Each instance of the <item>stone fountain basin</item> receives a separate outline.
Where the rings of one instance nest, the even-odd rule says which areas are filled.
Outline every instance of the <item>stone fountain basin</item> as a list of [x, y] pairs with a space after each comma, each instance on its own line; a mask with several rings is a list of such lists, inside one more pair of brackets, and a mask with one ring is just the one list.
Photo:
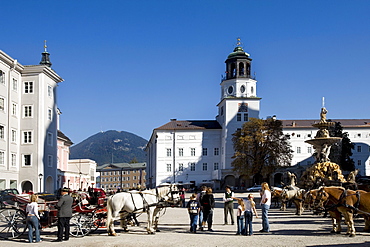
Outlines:
[[318, 137], [320, 138], [315, 138], [310, 140], [306, 140], [305, 142], [310, 144], [314, 146], [321, 146], [325, 144], [330, 145], [334, 145], [332, 144], [338, 143], [343, 139], [339, 137]]

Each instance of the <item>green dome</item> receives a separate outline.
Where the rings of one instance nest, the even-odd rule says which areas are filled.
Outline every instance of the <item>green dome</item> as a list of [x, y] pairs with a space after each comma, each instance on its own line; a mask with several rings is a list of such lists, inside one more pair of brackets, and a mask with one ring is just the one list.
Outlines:
[[245, 56], [249, 57], [249, 54], [245, 52], [244, 51], [242, 47], [238, 46], [237, 46], [232, 53], [229, 54], [228, 58], [231, 58], [237, 56]]

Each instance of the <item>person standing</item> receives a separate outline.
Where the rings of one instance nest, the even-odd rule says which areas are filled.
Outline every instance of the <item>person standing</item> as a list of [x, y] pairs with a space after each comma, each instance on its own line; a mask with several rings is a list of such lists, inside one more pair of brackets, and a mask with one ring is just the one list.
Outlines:
[[271, 194], [268, 183], [267, 182], [263, 182], [261, 185], [262, 189], [261, 194], [261, 199], [262, 217], [262, 230], [261, 228], [260, 232], [265, 232], [267, 233], [270, 232], [269, 222], [268, 217], [268, 211], [270, 207], [271, 203]]
[[195, 233], [196, 233], [197, 224], [198, 216], [200, 209], [200, 205], [198, 201], [196, 199], [197, 195], [195, 194], [194, 194], [190, 196], [190, 200], [188, 202], [187, 207], [190, 219], [190, 232]]
[[228, 224], [227, 219], [228, 214], [230, 213], [231, 223], [233, 226], [234, 224], [234, 215], [233, 200], [234, 194], [229, 186], [226, 186], [226, 190], [223, 197], [224, 205], [224, 224], [226, 225]]
[[245, 235], [245, 228], [244, 217], [245, 207], [244, 200], [239, 198], [237, 199], [239, 206], [238, 204], [237, 213], [237, 231], [236, 235]]
[[[201, 192], [197, 194], [197, 198], [196, 198], [200, 205], [200, 203], [202, 198], [206, 193], [206, 191], [207, 187], [203, 185], [202, 187], [201, 185]], [[202, 232], [203, 228], [202, 224], [203, 220], [203, 213], [202, 208], [199, 212], [199, 228]]]
[[253, 199], [254, 198], [253, 194], [249, 194], [248, 196], [248, 200], [245, 201], [245, 213], [244, 211], [245, 219], [245, 235], [249, 235], [249, 236], [253, 235], [253, 226], [252, 228], [253, 212], [255, 215], [257, 219], [258, 217], [257, 211], [255, 207], [255, 203]]
[[212, 227], [213, 219], [213, 212], [215, 204], [214, 196], [213, 196], [212, 192], [212, 188], [208, 187], [206, 191], [206, 193], [201, 199], [200, 204], [201, 202], [201, 207], [203, 212], [202, 229], [203, 230], [205, 226], [206, 222], [207, 222], [208, 227], [208, 231], [214, 232], [213, 231]]
[[[69, 240], [70, 228], [70, 220], [72, 216], [72, 210], [73, 198], [67, 193], [69, 193], [69, 189], [64, 187], [61, 191], [61, 195], [62, 195], [58, 202], [56, 206], [57, 209], [58, 207], [58, 225], [57, 223], [58, 228], [57, 239], [52, 242], [58, 242], [67, 241]], [[64, 234], [64, 239], [63, 237]]]
[[40, 236], [39, 225], [39, 221], [40, 219], [38, 211], [38, 206], [37, 199], [38, 201], [38, 196], [34, 194], [33, 193], [30, 197], [30, 203], [28, 203], [26, 207], [27, 219], [26, 219], [28, 230], [29, 230], [28, 235], [28, 239], [31, 244], [33, 241], [33, 228], [35, 231], [35, 242], [41, 242]]

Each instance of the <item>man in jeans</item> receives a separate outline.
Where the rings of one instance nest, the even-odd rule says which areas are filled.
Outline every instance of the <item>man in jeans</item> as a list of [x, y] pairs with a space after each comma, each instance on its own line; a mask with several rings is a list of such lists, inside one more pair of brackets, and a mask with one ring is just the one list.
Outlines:
[[[207, 186], [204, 186], [204, 184], [201, 188], [201, 192], [197, 194], [197, 198], [196, 199], [199, 204], [200, 204], [201, 198], [202, 200], [203, 195], [207, 194], [206, 193]], [[203, 230], [202, 222], [203, 220], [203, 212], [201, 209], [199, 212], [199, 216], [198, 220], [199, 224], [199, 229], [202, 230]]]
[[224, 205], [224, 224], [226, 225], [228, 224], [227, 219], [228, 213], [230, 213], [231, 220], [231, 224], [234, 225], [234, 213], [233, 202], [234, 194], [229, 186], [226, 186], [226, 192], [225, 192], [223, 197]]

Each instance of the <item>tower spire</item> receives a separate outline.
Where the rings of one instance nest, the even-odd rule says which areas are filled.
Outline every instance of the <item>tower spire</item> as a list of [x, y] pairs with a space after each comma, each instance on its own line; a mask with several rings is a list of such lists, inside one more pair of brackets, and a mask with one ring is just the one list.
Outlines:
[[50, 63], [50, 57], [49, 59], [50, 54], [47, 52], [47, 48], [46, 39], [44, 42], [44, 52], [42, 54], [42, 58], [40, 63], [38, 64], [43, 65], [45, 65], [49, 67], [53, 66], [52, 65], [51, 61]]

